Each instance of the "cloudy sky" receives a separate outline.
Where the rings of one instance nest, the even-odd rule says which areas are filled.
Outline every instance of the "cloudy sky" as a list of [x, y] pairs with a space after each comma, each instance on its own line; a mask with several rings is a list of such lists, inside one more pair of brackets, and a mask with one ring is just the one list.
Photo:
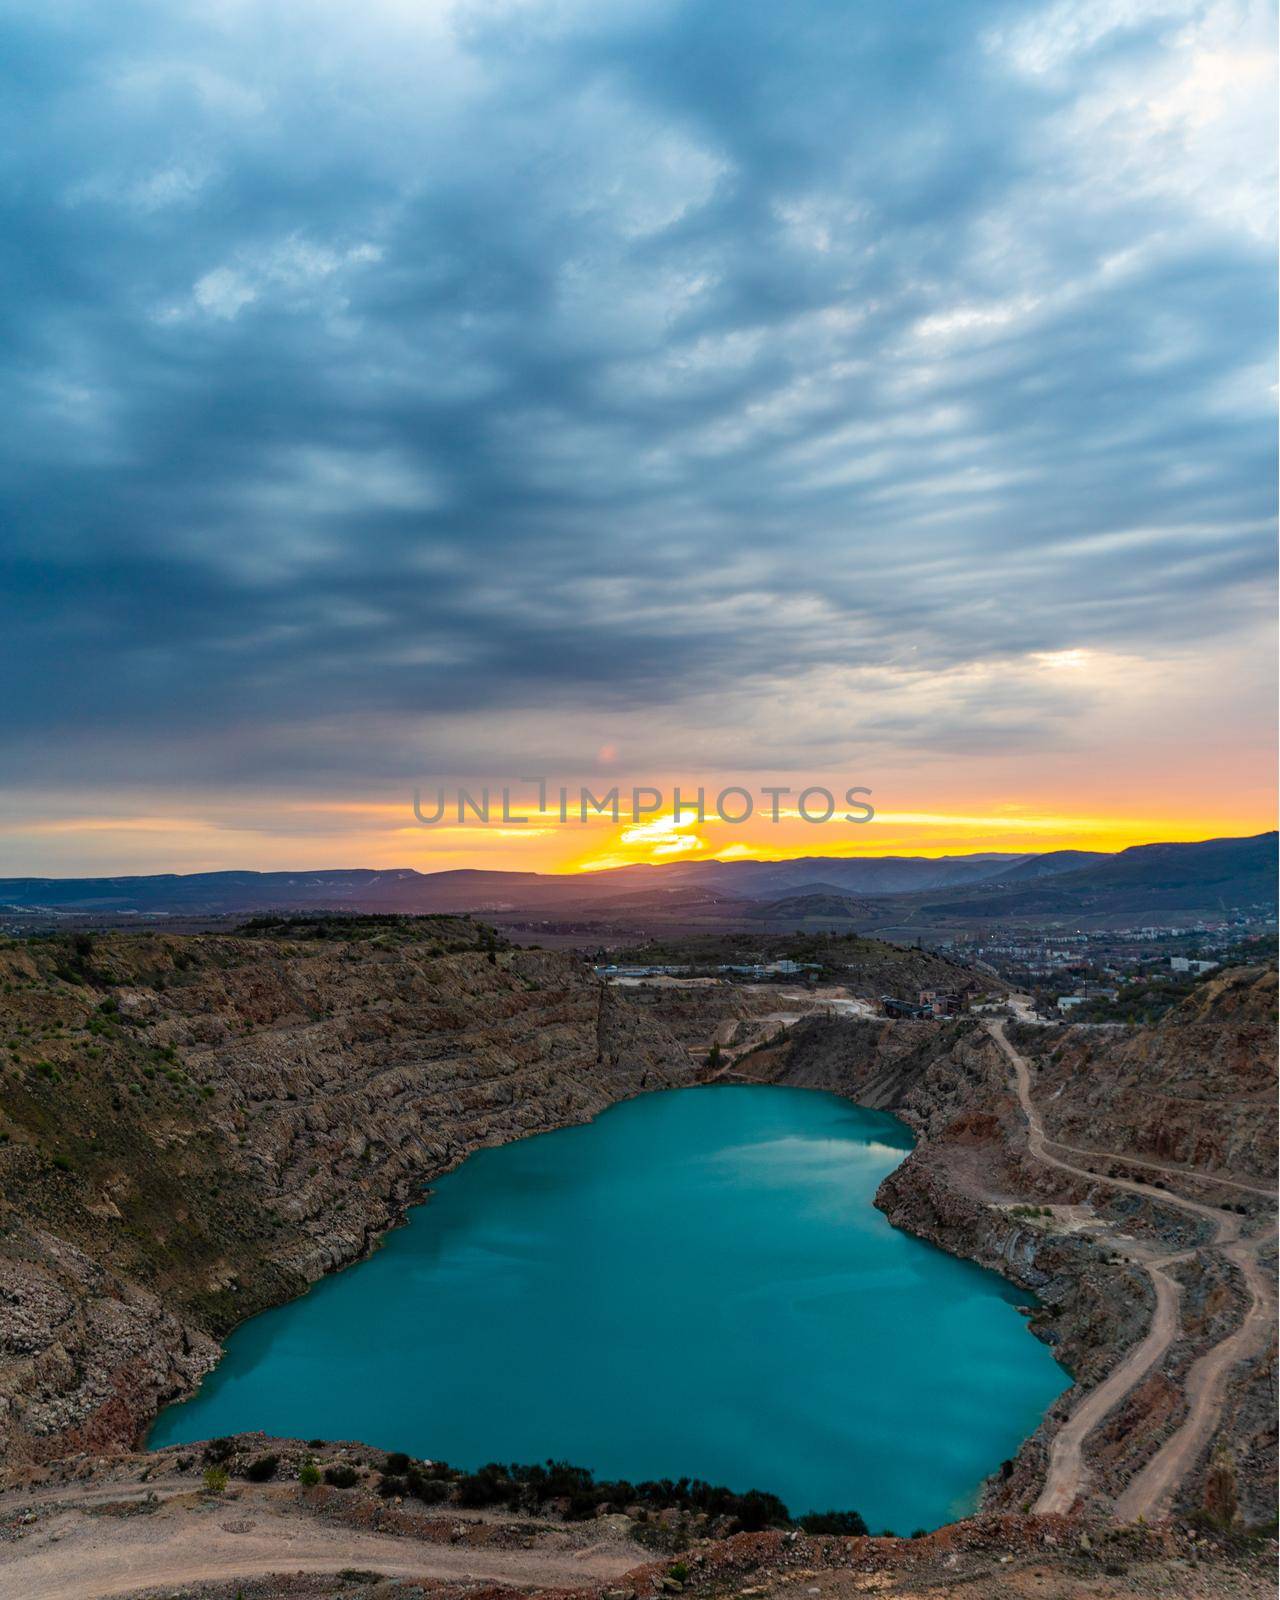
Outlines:
[[[414, 782], [518, 776], [799, 783], [828, 776], [871, 786], [882, 817], [822, 850], [1034, 848], [1255, 831], [1270, 825], [1274, 498], [1274, 28], [1270, 5], [1244, 0], [368, 0], [1, 1], [3, 334], [0, 869], [10, 874], [314, 865], [569, 865], [595, 850], [551, 827], [517, 839], [408, 826]], [[768, 828], [734, 846], [774, 852]]]

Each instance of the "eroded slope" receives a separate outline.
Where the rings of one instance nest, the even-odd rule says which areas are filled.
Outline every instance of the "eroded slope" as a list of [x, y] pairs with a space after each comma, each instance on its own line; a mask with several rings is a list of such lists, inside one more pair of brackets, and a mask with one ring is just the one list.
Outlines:
[[0, 1042], [8, 1053], [0, 1089], [0, 1454], [11, 1462], [133, 1442], [159, 1405], [191, 1385], [216, 1359], [216, 1338], [250, 1313], [297, 1293], [322, 1273], [361, 1256], [432, 1178], [478, 1147], [588, 1118], [620, 1097], [689, 1080], [689, 1056], [653, 1017], [628, 1007], [570, 956], [495, 948], [491, 933], [458, 920], [433, 919], [404, 934], [355, 939], [111, 936], [70, 946], [61, 941], [0, 947]]
[[[989, 1492], [993, 1505], [1031, 1508], [1045, 1481], [1052, 1438], [1085, 1397], [1140, 1344], [1159, 1315], [1173, 1318], [1170, 1339], [1085, 1438], [1081, 1496], [1102, 1505], [1127, 1504], [1126, 1491], [1193, 1413], [1208, 1354], [1258, 1316], [1257, 1265], [1272, 1300], [1275, 1052], [1271, 1028], [1276, 975], [1241, 969], [1217, 980], [1187, 1008], [1149, 1029], [1011, 1029], [1028, 1065], [1028, 1091], [1057, 1161], [1037, 1157], [1028, 1147], [1028, 1120], [1005, 1054], [988, 1030], [972, 1022], [884, 1024], [812, 1019], [798, 1025], [785, 1046], [742, 1063], [755, 1076], [830, 1089], [902, 1115], [922, 1136], [916, 1150], [883, 1184], [877, 1202], [895, 1224], [1000, 1270], [1036, 1292], [1045, 1307], [1034, 1323], [1078, 1381]], [[1250, 1353], [1216, 1378], [1208, 1429], [1177, 1477], [1171, 1503], [1228, 1515], [1236, 1503], [1248, 1518], [1270, 1515], [1276, 1472], [1274, 1421], [1275, 1345], [1257, 1352], [1250, 1339], [1225, 1347]]]

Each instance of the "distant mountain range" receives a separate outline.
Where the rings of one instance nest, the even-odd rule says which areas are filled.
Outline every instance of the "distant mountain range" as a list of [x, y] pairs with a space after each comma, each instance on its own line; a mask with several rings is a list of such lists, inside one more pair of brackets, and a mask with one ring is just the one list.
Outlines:
[[412, 913], [469, 911], [505, 917], [677, 917], [755, 922], [884, 920], [900, 904], [920, 916], [953, 920], [1035, 915], [1200, 912], [1275, 905], [1278, 836], [1273, 832], [1252, 837], [1137, 846], [1113, 854], [1064, 850], [1036, 856], [986, 853], [951, 857], [809, 857], [786, 861], [684, 862], [658, 866], [638, 865], [573, 876], [463, 869], [424, 874], [409, 868], [263, 872], [242, 871], [101, 878], [16, 878], [0, 880], [0, 907], [103, 915], [235, 915], [266, 911], [339, 910]]
[[941, 858], [884, 856], [851, 858], [812, 856], [778, 861], [691, 861], [659, 866], [643, 865], [622, 867], [590, 875], [604, 882], [656, 882], [660, 873], [662, 884], [713, 887], [750, 899], [766, 899], [794, 893], [829, 892], [867, 896], [882, 896], [963, 886], [998, 878], [1033, 859], [1025, 855], [985, 853]]
[[1136, 911], [1215, 910], [1275, 904], [1277, 888], [1277, 834], [1273, 832], [1249, 838], [1212, 840], [1191, 844], [1155, 844], [1133, 847], [1113, 855], [1095, 856], [1084, 865], [1075, 864], [1080, 852], [1057, 852], [1058, 859], [1067, 863], [1065, 870], [1029, 874], [1025, 868], [1052, 860], [1047, 856], [995, 879], [990, 893], [974, 898], [948, 898], [946, 912], [955, 917]]

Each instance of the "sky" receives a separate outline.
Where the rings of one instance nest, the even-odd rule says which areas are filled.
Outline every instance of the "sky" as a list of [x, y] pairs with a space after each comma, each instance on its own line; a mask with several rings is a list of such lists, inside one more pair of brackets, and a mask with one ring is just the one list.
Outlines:
[[[10, 875], [333, 866], [573, 868], [691, 856], [1022, 851], [1258, 832], [1274, 822], [1275, 17], [1251, 0], [497, 0], [0, 1], [0, 318], [0, 682], [0, 872]], [[870, 787], [878, 816], [870, 825], [626, 826], [417, 827], [409, 807], [414, 785], [504, 783], [533, 773], [569, 783]]]

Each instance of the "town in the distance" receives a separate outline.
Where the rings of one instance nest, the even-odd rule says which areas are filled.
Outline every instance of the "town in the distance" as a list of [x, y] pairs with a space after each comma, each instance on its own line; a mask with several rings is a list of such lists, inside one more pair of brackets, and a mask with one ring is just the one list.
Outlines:
[[[588, 958], [606, 980], [797, 984], [856, 1004], [858, 1015], [951, 1015], [1003, 1004], [1011, 991], [1025, 1020], [1151, 1024], [1175, 1007], [1208, 972], [1272, 959], [1277, 933], [1277, 834], [1249, 837], [1133, 847], [1113, 854], [1072, 850], [1042, 855], [994, 854], [948, 857], [816, 857], [777, 861], [700, 861], [560, 875], [491, 871], [342, 870], [208, 873], [91, 879], [0, 879], [0, 932], [14, 937], [89, 927], [150, 928], [181, 932], [235, 928], [253, 915], [335, 909], [374, 914], [464, 913], [482, 918], [515, 944], [573, 951]], [[841, 994], [840, 983], [870, 940], [931, 952], [956, 963], [955, 982], [911, 988], [900, 980], [884, 994]]]

